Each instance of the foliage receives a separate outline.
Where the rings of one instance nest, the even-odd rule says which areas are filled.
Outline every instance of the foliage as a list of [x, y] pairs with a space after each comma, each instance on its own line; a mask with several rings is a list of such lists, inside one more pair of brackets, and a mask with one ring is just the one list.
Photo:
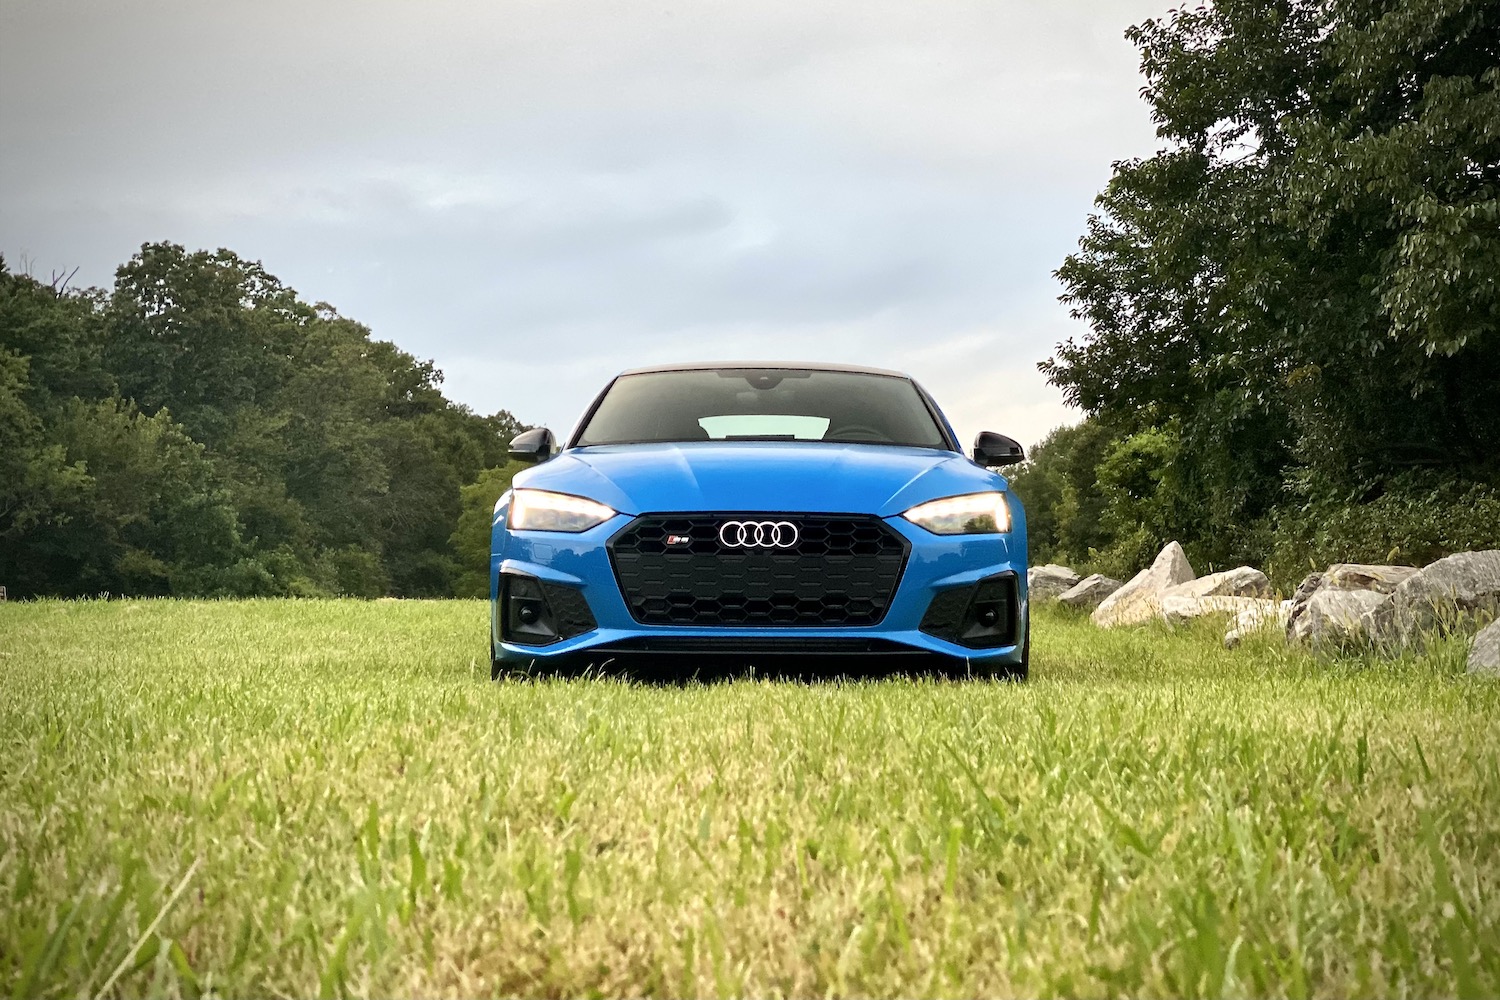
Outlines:
[[44, 521], [26, 532], [15, 552], [21, 579], [41, 591], [74, 596], [101, 592], [142, 594], [219, 593], [218, 571], [241, 554], [235, 517], [201, 444], [194, 442], [164, 409], [150, 418], [113, 399], [90, 403], [74, 398], [56, 408], [49, 428], [64, 467], [74, 472], [73, 489], [57, 496]]
[[507, 440], [523, 428], [505, 411], [483, 418], [443, 397], [438, 369], [399, 350], [325, 304], [308, 305], [261, 266], [226, 251], [190, 253], [179, 245], [149, 244], [119, 270], [113, 291], [72, 291], [9, 272], [0, 259], [0, 580], [14, 596], [112, 594], [450, 596], [461, 567], [449, 542], [460, 514], [460, 488], [505, 459]]
[[1315, 564], [1319, 570], [1333, 562], [1346, 561], [1423, 565], [1454, 551], [1500, 549], [1500, 487], [1454, 482], [1418, 470], [1393, 482], [1381, 497], [1357, 506], [1338, 504], [1286, 511], [1278, 525], [1274, 563], [1287, 568], [1289, 574]]
[[1324, 662], [1269, 640], [1225, 652], [1214, 630], [1100, 632], [1084, 619], [1043, 611], [1036, 620], [1030, 684], [912, 681], [642, 685], [607, 680], [489, 683], [481, 602], [151, 601], [0, 604], [0, 718], [8, 763], [0, 772], [0, 977], [17, 997], [98, 995], [142, 996], [586, 996], [1493, 996], [1500, 992], [1500, 863], [1493, 816], [1500, 797], [1499, 685], [1462, 678], [1462, 644], [1442, 640], [1421, 660]]
[[[1119, 162], [1078, 247], [1057, 272], [1074, 315], [1090, 324], [1086, 337], [1065, 343], [1042, 369], [1073, 403], [1121, 435], [1171, 433], [1179, 443], [1156, 497], [1119, 506], [1110, 542], [1094, 550], [1130, 549], [1126, 532], [1155, 543], [1168, 525], [1198, 558], [1219, 564], [1267, 557], [1276, 533], [1341, 512], [1352, 527], [1362, 507], [1415, 481], [1457, 497], [1500, 488], [1500, 461], [1491, 445], [1500, 435], [1500, 293], [1493, 278], [1500, 268], [1500, 7], [1477, 0], [1299, 0], [1280, 4], [1228, 0], [1211, 6], [1185, 7], [1131, 29], [1128, 36], [1141, 48], [1145, 90], [1164, 148], [1152, 157]], [[1351, 535], [1339, 555], [1370, 549]], [[1425, 545], [1393, 538], [1393, 547], [1414, 553]]]
[[526, 466], [516, 461], [499, 467], [483, 470], [475, 482], [460, 489], [461, 512], [451, 539], [452, 548], [464, 569], [455, 583], [455, 594], [461, 597], [488, 597], [490, 590], [490, 558], [494, 509], [499, 499], [510, 488], [512, 477]]
[[1203, 537], [1185, 500], [1199, 494], [1192, 482], [1181, 481], [1184, 463], [1171, 457], [1177, 443], [1168, 430], [1155, 429], [1119, 436], [1092, 417], [1075, 426], [1057, 429], [1032, 450], [1027, 462], [1010, 477], [1012, 486], [1027, 508], [1032, 562], [1057, 561], [1087, 572], [1103, 572], [1123, 580], [1147, 563], [1168, 540], [1181, 539], [1195, 568], [1204, 573], [1247, 561], [1259, 566], [1288, 594], [1306, 572], [1337, 562], [1395, 563], [1421, 566], [1452, 552], [1500, 548], [1500, 486], [1457, 479], [1440, 470], [1416, 469], [1389, 478], [1380, 494], [1355, 503], [1340, 495], [1308, 503], [1294, 502], [1300, 486], [1295, 482], [1281, 489], [1281, 503], [1260, 519], [1222, 527], [1215, 537]]
[[1097, 488], [1096, 469], [1116, 437], [1112, 430], [1098, 420], [1087, 420], [1075, 426], [1057, 428], [1029, 452], [1027, 462], [1007, 472], [1011, 487], [1023, 501], [1026, 509], [1031, 563], [1060, 562], [1078, 567], [1093, 563], [1093, 551], [1104, 548], [1111, 540], [1103, 525], [1105, 498]]

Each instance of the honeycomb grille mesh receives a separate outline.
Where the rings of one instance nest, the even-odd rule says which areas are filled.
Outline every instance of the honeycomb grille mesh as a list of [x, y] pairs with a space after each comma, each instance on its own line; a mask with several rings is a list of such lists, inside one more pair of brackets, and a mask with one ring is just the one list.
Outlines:
[[[741, 514], [644, 515], [612, 538], [609, 548], [619, 587], [633, 618], [641, 624], [768, 627], [877, 625], [883, 618], [894, 595], [909, 549], [907, 541], [877, 517]], [[792, 547], [725, 547], [719, 540], [719, 528], [729, 520], [785, 520], [797, 526], [799, 540]]]
[[964, 627], [964, 617], [973, 596], [972, 588], [965, 588], [940, 592], [933, 598], [920, 624], [921, 630], [935, 636], [952, 641], [957, 639]]
[[585, 597], [579, 590], [572, 587], [541, 581], [541, 588], [546, 602], [554, 618], [554, 624], [561, 639], [571, 638], [596, 628], [597, 624]]

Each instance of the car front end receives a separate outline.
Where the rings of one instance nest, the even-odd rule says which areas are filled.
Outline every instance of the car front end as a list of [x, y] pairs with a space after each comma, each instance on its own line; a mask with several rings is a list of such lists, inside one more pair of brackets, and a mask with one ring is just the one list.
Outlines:
[[[921, 389], [906, 381], [937, 428], [922, 439], [887, 411], [912, 404], [897, 387], [835, 379], [840, 370], [777, 378], [778, 367], [669, 369], [710, 373], [729, 382], [663, 380], [687, 400], [662, 403], [660, 385], [637, 387], [665, 416], [643, 424], [616, 416], [605, 423], [617, 431], [592, 444], [589, 429], [609, 400], [607, 388], [562, 453], [520, 474], [495, 508], [492, 553], [492, 658], [495, 674], [649, 660], [669, 665], [714, 656], [770, 666], [783, 656], [954, 667], [988, 675], [1025, 676], [1028, 659], [1025, 516], [1003, 477], [957, 451], [945, 421]], [[846, 413], [849, 386], [894, 400], [875, 399]], [[899, 376], [862, 370], [852, 374], [886, 379]], [[758, 433], [733, 434], [723, 428], [751, 428]]]

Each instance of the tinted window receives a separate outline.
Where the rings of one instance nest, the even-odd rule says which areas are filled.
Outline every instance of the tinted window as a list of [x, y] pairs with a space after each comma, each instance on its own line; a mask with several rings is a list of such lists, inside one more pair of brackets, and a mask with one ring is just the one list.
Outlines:
[[724, 440], [794, 440], [905, 445], [947, 449], [942, 433], [912, 382], [900, 377], [858, 373], [788, 369], [723, 369], [645, 373], [618, 378], [578, 436], [577, 445]]

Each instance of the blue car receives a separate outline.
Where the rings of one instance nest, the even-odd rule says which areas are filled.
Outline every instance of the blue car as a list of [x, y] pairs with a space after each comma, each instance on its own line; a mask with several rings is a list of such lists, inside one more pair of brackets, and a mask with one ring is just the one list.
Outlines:
[[491, 562], [492, 676], [650, 662], [692, 670], [707, 657], [772, 668], [789, 655], [865, 672], [876, 665], [1024, 679], [1029, 667], [1025, 511], [993, 468], [1022, 461], [1022, 448], [1003, 434], [980, 433], [970, 460], [931, 397], [907, 375], [879, 369], [809, 364], [720, 363], [631, 370], [618, 376], [594, 400], [561, 450], [546, 428], [527, 431], [511, 441], [512, 457], [539, 464], [516, 475], [494, 511]]

